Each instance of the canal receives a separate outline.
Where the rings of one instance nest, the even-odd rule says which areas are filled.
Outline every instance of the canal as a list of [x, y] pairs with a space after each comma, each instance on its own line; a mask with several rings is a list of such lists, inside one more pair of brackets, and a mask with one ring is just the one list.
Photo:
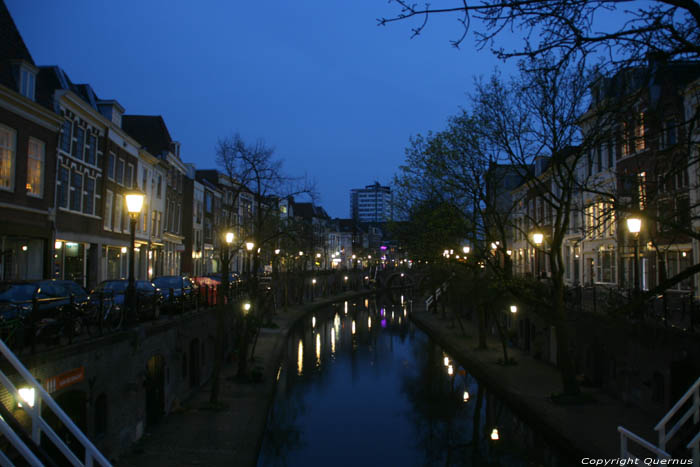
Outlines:
[[381, 465], [557, 466], [570, 465], [550, 443], [534, 431], [437, 344], [410, 321], [411, 303], [386, 304], [371, 298], [353, 302], [337, 303], [306, 318], [297, 324], [290, 334], [286, 356], [278, 373], [277, 391], [258, 461], [258, 466]]

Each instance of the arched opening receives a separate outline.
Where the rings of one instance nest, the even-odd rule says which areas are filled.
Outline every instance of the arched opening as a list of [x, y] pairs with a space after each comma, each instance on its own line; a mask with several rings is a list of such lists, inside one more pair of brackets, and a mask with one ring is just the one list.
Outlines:
[[165, 399], [164, 393], [165, 391], [165, 363], [162, 355], [155, 355], [150, 358], [147, 363], [146, 380], [145, 384], [146, 392], [146, 422], [147, 426], [157, 423], [162, 417], [164, 413]]

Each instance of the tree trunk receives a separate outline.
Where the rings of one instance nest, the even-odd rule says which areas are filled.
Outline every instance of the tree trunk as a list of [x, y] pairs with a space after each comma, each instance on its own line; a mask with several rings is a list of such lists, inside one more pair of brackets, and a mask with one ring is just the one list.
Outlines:
[[564, 288], [563, 279], [560, 274], [553, 275], [554, 295], [553, 307], [554, 321], [557, 343], [557, 358], [562, 380], [563, 390], [563, 394], [568, 395], [576, 395], [580, 394], [580, 389], [576, 380], [576, 374], [571, 355], [569, 343], [569, 332], [564, 301]]

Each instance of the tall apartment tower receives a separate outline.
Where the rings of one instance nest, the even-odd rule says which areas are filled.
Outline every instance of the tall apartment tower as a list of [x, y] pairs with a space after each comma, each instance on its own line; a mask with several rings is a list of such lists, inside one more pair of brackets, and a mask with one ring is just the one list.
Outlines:
[[364, 188], [352, 189], [350, 193], [350, 214], [352, 218], [358, 222], [386, 222], [392, 220], [393, 215], [392, 204], [392, 196], [390, 187], [380, 185], [377, 181], [372, 185], [368, 185]]

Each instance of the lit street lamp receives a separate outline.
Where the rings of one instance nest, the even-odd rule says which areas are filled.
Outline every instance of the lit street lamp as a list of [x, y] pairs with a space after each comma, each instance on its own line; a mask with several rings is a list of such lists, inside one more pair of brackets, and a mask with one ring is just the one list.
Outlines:
[[633, 234], [635, 238], [634, 249], [634, 286], [635, 296], [639, 293], [640, 289], [639, 278], [639, 269], [638, 265], [639, 247], [639, 234], [641, 230], [642, 221], [640, 217], [636, 216], [628, 217], [626, 221], [629, 232]]
[[135, 235], [136, 225], [141, 213], [142, 208], [145, 195], [137, 191], [125, 193], [125, 198], [130, 219], [130, 229], [131, 233], [130, 244], [129, 275], [128, 285], [129, 295], [129, 312], [133, 314], [135, 307], [135, 280], [134, 276], [135, 266]]
[[248, 258], [246, 259], [247, 265], [248, 274], [248, 278], [250, 281], [252, 274], [252, 253], [251, 253], [255, 245], [253, 241], [249, 241], [245, 243], [246, 249], [248, 252]]
[[538, 279], [540, 274], [539, 259], [539, 255], [540, 257], [538, 250], [540, 246], [543, 242], [544, 235], [541, 233], [537, 232], [532, 234], [533, 241], [537, 247], [535, 251], [535, 262], [536, 272], [536, 276]]

